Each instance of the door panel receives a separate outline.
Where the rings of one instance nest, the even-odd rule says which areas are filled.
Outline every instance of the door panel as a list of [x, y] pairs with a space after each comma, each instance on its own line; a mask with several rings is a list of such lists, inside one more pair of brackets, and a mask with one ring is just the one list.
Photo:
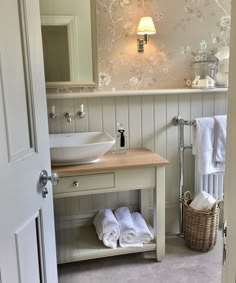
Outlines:
[[39, 236], [38, 233], [39, 229], [37, 229], [37, 220], [38, 214], [32, 218], [23, 225], [15, 234], [17, 254], [18, 263], [18, 267], [20, 282], [29, 283], [33, 283], [31, 282], [37, 283], [41, 282], [40, 279], [42, 276], [39, 263], [39, 257], [40, 255], [38, 247], [38, 240]]
[[[6, 126], [8, 141], [8, 151], [10, 160], [13, 160], [25, 154], [31, 147], [31, 140], [29, 128], [28, 105], [27, 97], [30, 98], [28, 85], [29, 77], [26, 67], [27, 50], [20, 48], [16, 49], [15, 46], [23, 46], [24, 42], [23, 30], [26, 33], [23, 23], [24, 21], [21, 8], [23, 1], [19, 1], [19, 6], [17, 1], [9, 1], [9, 7], [12, 11], [12, 15], [6, 19], [5, 26], [10, 27], [5, 30], [3, 36], [8, 39], [3, 42], [2, 49], [7, 51], [11, 55], [10, 59], [6, 56], [2, 56], [2, 64], [4, 67], [3, 79], [4, 83], [4, 90], [3, 94]], [[15, 123], [15, 116], [21, 117], [21, 121], [22, 127], [19, 127], [18, 123]], [[10, 92], [14, 92], [13, 96], [7, 94]], [[19, 75], [13, 76], [15, 71]], [[8, 74], [12, 74], [9, 77]]]
[[42, 282], [57, 283], [57, 277], [55, 239], [52, 190], [51, 184], [46, 185], [49, 193], [46, 199], [42, 199], [42, 190], [38, 182], [41, 170], [46, 169], [50, 175], [49, 141], [48, 132], [42, 50], [39, 5], [38, 0], [2, 0], [0, 12], [0, 166], [1, 170], [0, 177], [1, 182], [0, 191], [0, 269], [3, 283], [13, 283], [17, 282], [28, 283]]

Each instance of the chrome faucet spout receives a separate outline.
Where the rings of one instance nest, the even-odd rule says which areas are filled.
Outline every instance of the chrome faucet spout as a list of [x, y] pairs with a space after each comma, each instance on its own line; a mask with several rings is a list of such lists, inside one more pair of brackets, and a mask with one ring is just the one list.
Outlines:
[[71, 123], [72, 119], [72, 114], [68, 112], [66, 112], [65, 114], [64, 112], [64, 118], [68, 121], [66, 122]]

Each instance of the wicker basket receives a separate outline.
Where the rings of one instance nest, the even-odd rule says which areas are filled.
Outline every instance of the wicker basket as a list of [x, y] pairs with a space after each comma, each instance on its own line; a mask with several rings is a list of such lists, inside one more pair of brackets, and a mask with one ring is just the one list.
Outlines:
[[194, 250], [203, 252], [211, 250], [215, 246], [217, 237], [217, 232], [219, 224], [219, 202], [216, 203], [211, 210], [196, 210], [189, 206], [192, 201], [191, 193], [188, 191], [184, 193], [183, 200], [183, 229], [185, 242], [187, 246]]

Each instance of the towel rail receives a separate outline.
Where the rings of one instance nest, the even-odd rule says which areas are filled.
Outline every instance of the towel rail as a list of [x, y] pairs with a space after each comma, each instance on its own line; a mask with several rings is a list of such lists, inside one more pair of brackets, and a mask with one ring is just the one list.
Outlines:
[[180, 125], [196, 126], [196, 122], [197, 121], [193, 120], [188, 121], [190, 120], [185, 120], [180, 116], [175, 116], [172, 120], [172, 121], [175, 126]]
[[179, 217], [180, 218], [179, 223], [179, 235], [183, 237], [183, 218], [182, 203], [183, 199], [184, 183], [184, 150], [188, 149], [192, 149], [192, 145], [185, 146], [184, 141], [184, 127], [185, 125], [192, 126], [196, 126], [196, 121], [194, 120], [191, 121], [185, 120], [180, 116], [176, 116], [172, 119], [172, 123], [176, 126], [179, 126], [179, 200], [180, 204]]

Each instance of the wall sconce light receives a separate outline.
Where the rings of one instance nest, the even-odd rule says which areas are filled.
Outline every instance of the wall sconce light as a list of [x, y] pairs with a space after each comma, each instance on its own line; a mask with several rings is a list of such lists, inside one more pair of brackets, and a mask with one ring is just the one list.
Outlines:
[[137, 30], [137, 35], [144, 35], [144, 37], [142, 38], [138, 38], [137, 40], [137, 44], [138, 52], [144, 52], [144, 44], [147, 44], [148, 40], [148, 35], [156, 34], [156, 30], [154, 25], [152, 17], [142, 17], [140, 20]]

